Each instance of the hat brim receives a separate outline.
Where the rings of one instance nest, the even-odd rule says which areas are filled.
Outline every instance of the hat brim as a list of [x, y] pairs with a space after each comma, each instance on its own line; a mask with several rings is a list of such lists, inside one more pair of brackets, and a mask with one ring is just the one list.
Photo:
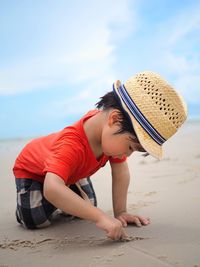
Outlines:
[[157, 159], [161, 159], [163, 154], [163, 150], [161, 145], [157, 144], [151, 137], [142, 127], [131, 113], [122, 99], [118, 91], [118, 87], [121, 85], [120, 81], [116, 81], [116, 83], [114, 83], [114, 88], [117, 95], [120, 100], [122, 106], [129, 116], [136, 134], [139, 141], [143, 148], [151, 155]]

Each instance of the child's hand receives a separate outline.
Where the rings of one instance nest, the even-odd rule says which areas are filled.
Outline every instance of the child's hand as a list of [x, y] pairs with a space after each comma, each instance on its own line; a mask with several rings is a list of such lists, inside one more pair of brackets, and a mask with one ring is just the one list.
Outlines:
[[116, 217], [122, 224], [124, 228], [125, 226], [126, 228], [127, 224], [136, 224], [136, 226], [141, 227], [142, 225], [146, 225], [150, 224], [150, 220], [151, 219], [140, 216], [132, 215], [128, 213], [124, 212], [120, 214]]
[[106, 231], [107, 235], [106, 233], [107, 237], [108, 237], [114, 240], [124, 239], [128, 237], [125, 232], [122, 225], [121, 221], [114, 218], [110, 217], [106, 215], [104, 216], [101, 217], [101, 218], [96, 224], [97, 227], [105, 231]]

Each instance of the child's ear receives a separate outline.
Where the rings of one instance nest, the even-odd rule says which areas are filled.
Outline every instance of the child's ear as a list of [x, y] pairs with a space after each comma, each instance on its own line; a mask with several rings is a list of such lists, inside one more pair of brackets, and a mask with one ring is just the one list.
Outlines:
[[115, 109], [113, 110], [109, 113], [108, 120], [108, 124], [110, 127], [114, 125], [120, 125], [121, 123], [120, 124], [121, 119], [121, 115], [120, 111], [119, 111]]

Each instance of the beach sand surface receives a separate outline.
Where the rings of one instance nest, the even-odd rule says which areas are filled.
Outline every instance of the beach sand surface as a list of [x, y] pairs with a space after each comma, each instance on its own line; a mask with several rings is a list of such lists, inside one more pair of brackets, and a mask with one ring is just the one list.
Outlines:
[[[0, 267], [46, 266], [51, 267], [73, 266], [77, 267], [92, 266], [111, 266], [161, 267], [200, 267], [200, 122], [189, 122], [170, 140], [164, 146], [164, 159], [159, 161], [151, 157], [144, 158], [137, 152], [128, 159], [131, 173], [131, 182], [128, 194], [128, 209], [131, 213], [151, 217], [151, 225], [138, 228], [130, 225], [126, 228], [127, 234], [133, 238], [128, 242], [118, 242], [107, 239], [104, 233], [98, 229], [93, 223], [68, 217], [58, 216], [49, 228], [38, 230], [25, 230], [15, 221], [15, 187], [12, 166], [18, 153], [29, 140], [8, 140], [0, 141], [0, 193]], [[108, 164], [92, 177], [98, 200], [98, 206], [112, 216], [111, 183], [110, 168]]]

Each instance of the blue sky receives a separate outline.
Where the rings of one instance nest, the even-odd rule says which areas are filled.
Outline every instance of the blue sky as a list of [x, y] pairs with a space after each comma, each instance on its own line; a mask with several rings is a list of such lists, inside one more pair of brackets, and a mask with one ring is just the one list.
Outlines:
[[0, 0], [0, 138], [31, 137], [47, 134], [58, 130], [75, 121], [94, 105], [103, 94], [111, 90], [112, 84], [117, 78], [123, 82], [132, 75], [144, 70], [150, 70], [158, 72], [166, 78], [185, 98], [189, 107], [189, 118], [196, 118], [200, 116], [200, 1], [148, 0], [120, 0], [70, 0], [19, 0]]

